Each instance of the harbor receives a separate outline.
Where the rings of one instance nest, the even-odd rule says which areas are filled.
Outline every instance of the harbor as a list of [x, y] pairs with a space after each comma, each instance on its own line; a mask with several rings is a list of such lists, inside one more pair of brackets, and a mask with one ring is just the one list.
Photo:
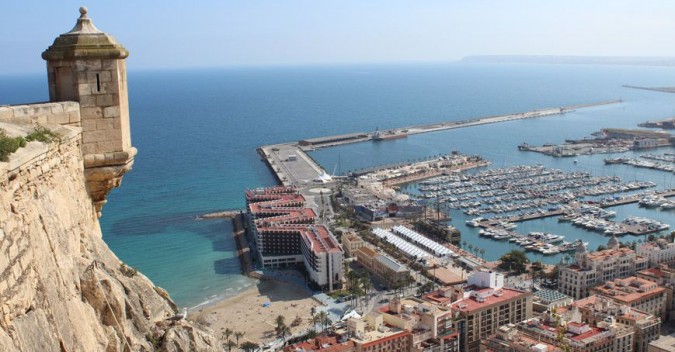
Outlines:
[[[507, 243], [511, 246], [518, 246], [534, 254], [550, 256], [570, 251], [587, 236], [571, 235], [567, 241], [549, 242], [546, 236], [560, 236], [544, 230], [524, 231], [515, 228], [505, 229], [502, 225], [538, 223], [545, 219], [585, 218], [587, 214], [576, 214], [587, 206], [596, 206], [601, 209], [639, 203], [644, 198], [657, 194], [665, 199], [675, 194], [673, 189], [655, 190], [656, 182], [636, 180], [624, 181], [618, 176], [596, 176], [587, 171], [567, 171], [535, 165], [517, 165], [507, 168], [481, 169], [491, 162], [477, 155], [470, 160], [463, 160], [463, 166], [439, 167], [443, 161], [447, 164], [454, 153], [405, 161], [353, 170], [344, 175], [336, 174], [339, 159], [333, 170], [325, 169], [312, 157], [315, 150], [366, 142], [379, 143], [383, 146], [404, 142], [406, 138], [416, 134], [546, 116], [558, 115], [574, 110], [570, 108], [535, 110], [529, 113], [488, 117], [454, 122], [414, 126], [376, 131], [372, 133], [353, 133], [302, 140], [295, 142], [259, 147], [258, 152], [281, 184], [297, 187], [301, 193], [307, 196], [310, 204], [320, 186], [328, 192], [331, 186], [344, 178], [368, 178], [372, 182], [360, 183], [374, 199], [370, 201], [376, 208], [379, 202], [396, 202], [400, 204], [421, 204], [443, 215], [435, 216], [439, 221], [457, 220], [468, 223], [479, 217], [483, 220], [475, 227], [463, 224], [468, 231], [462, 230], [463, 235]], [[630, 216], [623, 221], [613, 222], [596, 218], [586, 219], [597, 222], [593, 227], [572, 226], [586, 232], [609, 236], [642, 236], [663, 231], [665, 223], [629, 224]], [[590, 155], [600, 152], [622, 153], [630, 151], [632, 142], [625, 141], [621, 144], [609, 143], [605, 151], [579, 140], [569, 144], [579, 148], [587, 148], [590, 152], [575, 151], [574, 155]], [[645, 155], [644, 161], [652, 163], [669, 163], [671, 155], [667, 153], [661, 155]], [[613, 101], [587, 105], [595, 106], [620, 102]], [[622, 133], [620, 129], [608, 129], [612, 133]], [[570, 230], [552, 232], [565, 234]], [[577, 106], [573, 109], [580, 109], [587, 106]]]
[[550, 116], [558, 116], [581, 109], [621, 103], [623, 100], [610, 100], [595, 103], [554, 108], [538, 109], [526, 112], [511, 114], [491, 116], [457, 121], [451, 121], [389, 129], [382, 132], [378, 130], [372, 133], [360, 132], [300, 140], [293, 142], [262, 146], [257, 149], [259, 154], [281, 184], [301, 187], [310, 183], [326, 183], [332, 181], [334, 171], [330, 174], [308, 155], [306, 151], [313, 151], [317, 149], [361, 142], [386, 142], [386, 140], [403, 138], [411, 135], [506, 122], [538, 118]]

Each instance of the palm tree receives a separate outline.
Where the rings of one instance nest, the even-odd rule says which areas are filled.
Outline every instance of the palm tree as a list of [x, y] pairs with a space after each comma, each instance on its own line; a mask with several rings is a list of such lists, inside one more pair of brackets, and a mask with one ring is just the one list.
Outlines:
[[284, 341], [284, 344], [286, 341], [286, 337], [291, 335], [291, 329], [289, 326], [285, 325], [284, 325], [280, 332], [281, 332], [281, 336]]
[[277, 334], [277, 336], [281, 336], [284, 329], [286, 326], [285, 321], [285, 317], [282, 315], [278, 315], [275, 320], [276, 328], [275, 326], [275, 331]]
[[234, 341], [230, 340], [227, 340], [227, 341], [224, 346], [228, 348], [228, 352], [232, 352], [231, 351], [233, 347], [237, 347], [237, 345]]
[[314, 330], [316, 328], [316, 324], [319, 323], [320, 319], [318, 314], [312, 314], [311, 317], [311, 328]]
[[472, 253], [474, 247], [471, 243], [470, 245], [469, 243], [468, 248], [469, 253]]
[[373, 285], [371, 280], [368, 274], [366, 273], [364, 277], [362, 279], [361, 284], [365, 294], [366, 298], [368, 298], [369, 291], [373, 289]]
[[327, 313], [324, 311], [320, 311], [316, 316], [318, 323], [321, 325], [322, 329], [322, 333], [325, 329], [325, 323], [329, 320]]
[[467, 245], [467, 244], [466, 240], [463, 240], [461, 243], [462, 247], [460, 248], [465, 249]]
[[253, 352], [260, 348], [261, 347], [257, 344], [249, 341], [244, 341], [239, 347], [246, 352]]
[[321, 322], [322, 326], [324, 326], [323, 330], [327, 329], [325, 328], [331, 326], [332, 322], [332, 321], [328, 315], [326, 314], [325, 314]]
[[485, 249], [483, 248], [482, 247], [479, 251], [481, 255], [481, 258], [484, 259]]
[[237, 345], [239, 345], [239, 339], [244, 336], [244, 333], [239, 331], [235, 331], [237, 332], [234, 332], [234, 337], [235, 335]]
[[233, 332], [231, 329], [228, 328], [227, 327], [223, 333], [223, 336], [225, 341], [229, 341], [229, 339]]

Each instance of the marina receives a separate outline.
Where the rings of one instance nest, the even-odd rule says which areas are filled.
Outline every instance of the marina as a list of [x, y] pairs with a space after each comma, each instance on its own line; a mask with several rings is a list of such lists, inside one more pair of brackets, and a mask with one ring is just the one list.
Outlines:
[[613, 158], [605, 159], [605, 164], [611, 165], [614, 164], [621, 164], [633, 166], [633, 167], [651, 169], [675, 173], [675, 155], [672, 153], [665, 153], [661, 154], [649, 154], [641, 155], [640, 158]]
[[[383, 199], [400, 199], [390, 194], [401, 194], [414, 203], [426, 205], [445, 215], [437, 218], [450, 221], [459, 212], [468, 218], [465, 226], [477, 228], [477, 237], [506, 243], [510, 246], [518, 246], [531, 253], [546, 256], [556, 255], [571, 251], [580, 243], [587, 243], [578, 236], [572, 236], [566, 241], [561, 240], [567, 235], [552, 234], [548, 231], [520, 231], [518, 223], [536, 222], [548, 218], [555, 218], [564, 223], [585, 219], [587, 226], [573, 226], [586, 231], [607, 236], [641, 236], [666, 230], [668, 225], [662, 222], [645, 218], [646, 223], [630, 223], [631, 217], [616, 223], [596, 214], [586, 214], [587, 207], [594, 207], [606, 212], [603, 208], [634, 204], [655, 195], [662, 199], [675, 195], [674, 189], [652, 190], [657, 184], [652, 181], [624, 181], [618, 176], [597, 176], [587, 171], [565, 171], [540, 165], [520, 165], [476, 171], [476, 167], [487, 167], [491, 162], [477, 155], [474, 160], [464, 160], [463, 166], [439, 167], [441, 161], [447, 164], [453, 155], [423, 158], [380, 166], [368, 167], [349, 172], [346, 176], [335, 175], [335, 168], [330, 174], [315, 161], [309, 152], [330, 146], [341, 146], [360, 142], [389, 143], [388, 140], [406, 139], [412, 135], [427, 132], [501, 122], [537, 116], [545, 116], [565, 113], [567, 109], [536, 110], [537, 114], [518, 114], [467, 120], [445, 124], [425, 125], [363, 133], [355, 133], [317, 138], [296, 142], [259, 147], [258, 151], [281, 184], [299, 187], [301, 192], [311, 190], [317, 184], [333, 184], [343, 177], [359, 177], [366, 176], [382, 185], [383, 191], [374, 192], [375, 197]], [[598, 152], [623, 153], [631, 150], [631, 143], [608, 143], [605, 151], [582, 142], [571, 143], [576, 149], [574, 155], [591, 155]], [[667, 153], [661, 155], [646, 154], [641, 160], [648, 163], [668, 163], [671, 156]], [[672, 203], [666, 200], [664, 210]], [[579, 152], [587, 147], [588, 152]], [[482, 221], [474, 221], [478, 216]]]

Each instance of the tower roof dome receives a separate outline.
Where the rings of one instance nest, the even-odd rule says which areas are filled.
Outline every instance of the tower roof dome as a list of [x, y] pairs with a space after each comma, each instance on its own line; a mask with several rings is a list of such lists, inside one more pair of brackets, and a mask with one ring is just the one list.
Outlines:
[[87, 15], [88, 11], [86, 7], [80, 7], [80, 15], [75, 26], [68, 32], [60, 35], [48, 49], [42, 53], [42, 58], [46, 60], [67, 60], [93, 58], [106, 59], [124, 59], [129, 55], [128, 51], [111, 36], [97, 29], [94, 25], [92, 21]]
[[614, 235], [609, 239], [607, 247], [610, 249], [618, 248], [620, 244], [617, 238]]

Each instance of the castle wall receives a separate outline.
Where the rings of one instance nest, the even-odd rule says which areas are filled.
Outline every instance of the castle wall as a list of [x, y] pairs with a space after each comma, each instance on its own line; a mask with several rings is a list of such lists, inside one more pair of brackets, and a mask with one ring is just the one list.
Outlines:
[[[176, 306], [170, 301], [166, 292], [156, 287], [141, 273], [122, 273], [120, 262], [103, 241], [95, 208], [85, 187], [84, 165], [81, 153], [81, 129], [77, 127], [48, 126], [61, 135], [61, 141], [50, 143], [31, 142], [11, 155], [8, 162], [0, 162], [0, 351], [153, 351], [152, 343], [145, 336], [152, 335], [163, 342], [161, 350], [210, 350], [217, 345], [212, 337], [188, 325], [169, 325], [165, 319], [175, 313]], [[28, 133], [32, 127], [0, 122], [0, 126], [13, 134]]]
[[6, 106], [0, 106], [0, 122], [8, 122], [22, 124], [54, 124], [74, 126], [80, 126], [81, 121], [80, 114], [80, 108], [77, 102], [68, 101], [63, 102], [37, 103], [33, 104]]

